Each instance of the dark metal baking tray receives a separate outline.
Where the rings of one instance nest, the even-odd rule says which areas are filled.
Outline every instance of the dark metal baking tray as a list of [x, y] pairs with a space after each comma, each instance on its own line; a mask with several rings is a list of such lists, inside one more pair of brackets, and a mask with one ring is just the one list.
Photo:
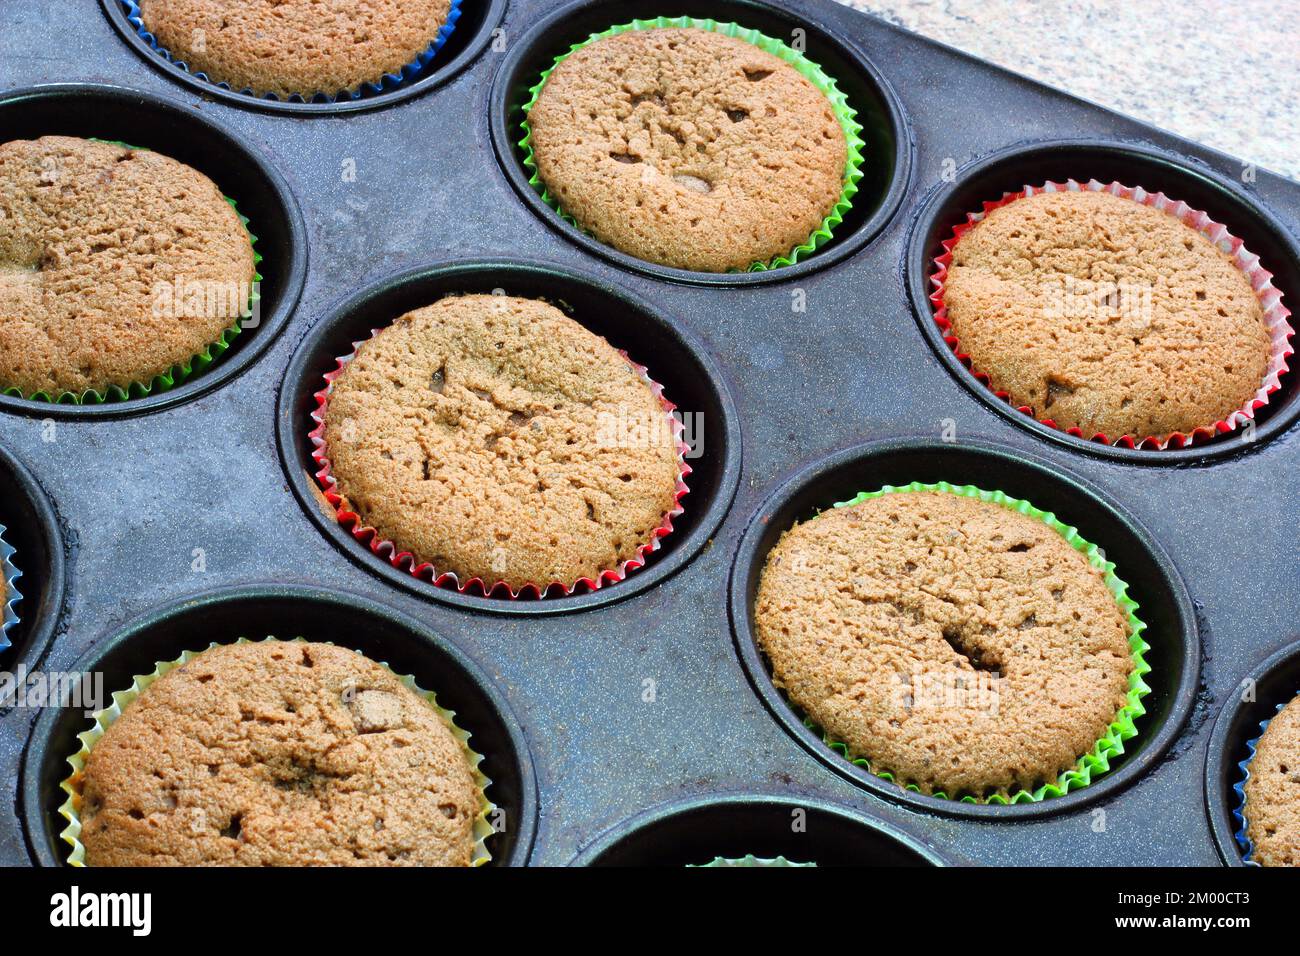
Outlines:
[[[1224, 778], [1257, 715], [1238, 706], [1240, 682], [1297, 637], [1300, 393], [1292, 373], [1252, 433], [1166, 454], [1107, 448], [1043, 428], [982, 391], [937, 338], [924, 298], [926, 261], [960, 215], [1007, 189], [1051, 178], [1114, 178], [1183, 199], [1225, 223], [1261, 256], [1291, 305], [1300, 302], [1300, 185], [826, 2], [467, 2], [448, 57], [415, 87], [336, 108], [275, 109], [187, 81], [131, 40], [113, 0], [19, 5], [0, 41], [0, 138], [59, 133], [101, 136], [159, 149], [200, 168], [241, 205], [265, 255], [262, 318], [211, 371], [153, 400], [88, 408], [0, 400], [0, 515], [18, 547], [26, 600], [3, 668], [102, 669], [110, 685], [208, 641], [296, 632], [357, 646], [416, 675], [459, 708], [488, 758], [506, 830], [494, 839], [499, 863], [683, 862], [682, 855], [833, 853], [836, 861], [1013, 864], [1215, 864], [1234, 859]], [[812, 740], [769, 684], [746, 619], [758, 561], [782, 525], [852, 492], [914, 479], [982, 483], [1031, 499], [1105, 547], [1143, 605], [1153, 651], [1147, 716], [1117, 767], [1089, 788], [1041, 805], [992, 808], [938, 802], [866, 778]], [[321, 375], [371, 323], [457, 287], [548, 295], [645, 364], [699, 427], [686, 515], [645, 569], [595, 594], [517, 603], [449, 591], [399, 575], [333, 524], [312, 484], [307, 414]], [[608, 25], [661, 14], [716, 17], [807, 43], [807, 54], [837, 77], [867, 126], [869, 177], [831, 245], [793, 268], [715, 278], [646, 266], [581, 237], [533, 196], [510, 133], [527, 84], [566, 45]], [[8, 707], [0, 715], [0, 864], [57, 863], [61, 763], [84, 719], [73, 710]], [[1272, 659], [1258, 685], [1278, 696], [1294, 681], [1294, 654]], [[810, 837], [792, 840], [779, 821], [803, 809]]]

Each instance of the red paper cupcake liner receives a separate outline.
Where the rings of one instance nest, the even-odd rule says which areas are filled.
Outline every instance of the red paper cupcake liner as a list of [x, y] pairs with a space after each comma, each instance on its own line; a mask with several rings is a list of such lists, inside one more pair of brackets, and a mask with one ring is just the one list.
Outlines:
[[[1247, 251], [1242, 241], [1203, 211], [1196, 210], [1159, 192], [1151, 193], [1139, 187], [1128, 187], [1114, 181], [1106, 185], [1094, 179], [1084, 184], [1072, 179], [1062, 183], [1050, 182], [1038, 187], [1027, 186], [996, 201], [984, 203], [981, 212], [967, 214], [967, 221], [954, 228], [952, 237], [942, 242], [944, 253], [933, 260], [931, 304], [935, 307], [934, 320], [941, 329], [946, 344], [979, 382], [1004, 401], [1047, 426], [1091, 441], [1133, 449], [1160, 450], [1183, 448], [1232, 431], [1255, 419], [1256, 412], [1268, 404], [1270, 396], [1281, 388], [1280, 377], [1289, 371], [1288, 358], [1295, 353], [1290, 341], [1294, 333], [1280, 290], [1272, 285], [1273, 274], [1261, 267], [1259, 257]], [[1175, 432], [1165, 435], [1139, 437], [1126, 434], [1113, 439], [1103, 433], [1087, 435], [1078, 427], [1063, 428], [1050, 418], [1039, 418], [1031, 406], [1013, 404], [1007, 392], [994, 389], [988, 374], [974, 367], [971, 357], [962, 351], [947, 314], [944, 292], [953, 249], [963, 236], [994, 210], [1030, 195], [1064, 191], [1102, 191], [1163, 211], [1205, 236], [1232, 259], [1234, 265], [1246, 275], [1262, 308], [1271, 343], [1270, 359], [1265, 377], [1257, 392], [1240, 408], [1222, 420], [1196, 428], [1189, 433]]]
[[[674, 519], [685, 512], [680, 500], [690, 491], [685, 480], [693, 470], [684, 458], [691, 447], [683, 440], [684, 425], [673, 413], [678, 407], [663, 395], [663, 387], [649, 376], [647, 368], [635, 362], [621, 349], [619, 353], [650, 387], [667, 415], [678, 452], [679, 473], [674, 494], [674, 504], [651, 534], [650, 540], [638, 547], [635, 556], [594, 577], [583, 577], [574, 582], [527, 583], [516, 589], [501, 579], [490, 584], [477, 575], [462, 583], [453, 571], [440, 572], [429, 562], [421, 561], [410, 551], [399, 551], [393, 542], [382, 537], [376, 529], [365, 524], [359, 515], [348, 508], [344, 496], [339, 493], [328, 454], [324, 434], [329, 400], [334, 383], [366, 340], [353, 342], [353, 352], [336, 359], [337, 367], [324, 375], [325, 386], [314, 395], [317, 406], [310, 415], [316, 426], [308, 435], [315, 447], [311, 457], [320, 466], [315, 475], [326, 499], [334, 509], [339, 523], [348, 528], [356, 539], [393, 566], [438, 587], [453, 589], [459, 593], [480, 593], [484, 596], [517, 599], [524, 596], [540, 599], [556, 592], [565, 596], [592, 591], [624, 580], [630, 573], [643, 567], [649, 554], [659, 550], [662, 540], [672, 532]], [[384, 329], [372, 329], [371, 339]]]

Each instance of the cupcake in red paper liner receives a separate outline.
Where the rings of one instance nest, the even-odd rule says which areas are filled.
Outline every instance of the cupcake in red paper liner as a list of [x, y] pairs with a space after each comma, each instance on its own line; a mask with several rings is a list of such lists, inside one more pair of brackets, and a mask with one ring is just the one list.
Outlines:
[[674, 408], [643, 368], [549, 303], [509, 295], [453, 295], [406, 314], [358, 345], [327, 377], [314, 413], [317, 477], [340, 522], [375, 553], [416, 576], [441, 586], [496, 596], [551, 596], [593, 590], [614, 583], [641, 567], [680, 514], [688, 468]]
[[1292, 351], [1289, 312], [1260, 262], [1221, 223], [1164, 195], [1121, 185], [1071, 181], [1024, 189], [989, 204], [955, 229], [932, 273], [934, 314], [949, 346], [980, 381], [1017, 409], [1069, 434], [1107, 444], [1158, 450], [1184, 447], [1245, 426], [1279, 388]]

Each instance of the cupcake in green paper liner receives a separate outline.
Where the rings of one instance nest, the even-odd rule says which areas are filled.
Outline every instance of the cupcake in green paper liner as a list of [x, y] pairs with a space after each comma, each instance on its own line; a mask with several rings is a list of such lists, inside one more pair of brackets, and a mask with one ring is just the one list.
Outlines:
[[772, 858], [762, 858], [749, 854], [742, 858], [728, 858], [718, 857], [707, 863], [688, 865], [688, 868], [801, 868], [816, 867], [817, 863], [809, 862], [797, 862], [789, 860], [783, 856], [779, 856]]
[[793, 264], [824, 246], [849, 209], [863, 174], [861, 124], [835, 80], [802, 53], [775, 39], [736, 24], [682, 17], [662, 17], [615, 26], [574, 45], [540, 76], [523, 108], [519, 148], [533, 188], [570, 224], [622, 252], [655, 264], [702, 272], [759, 271]]
[[886, 487], [857, 496], [787, 530], [769, 554], [758, 590], [753, 623], [775, 683], [809, 726], [846, 759], [907, 789], [943, 799], [999, 804], [1035, 802], [1082, 788], [1107, 771], [1135, 734], [1147, 692], [1144, 625], [1113, 564], [1076, 530], [1029, 503], [1001, 493], [942, 483]]
[[0, 190], [6, 197], [6, 235], [0, 243], [0, 262], [10, 279], [0, 287], [0, 393], [30, 400], [74, 404], [119, 402], [167, 391], [205, 370], [229, 349], [257, 302], [260, 258], [246, 219], [203, 173], [159, 153], [115, 142], [60, 136], [0, 143]]
[[360, 653], [328, 643], [270, 639], [219, 644], [159, 664], [113, 696], [113, 705], [95, 714], [93, 727], [79, 735], [81, 749], [69, 758], [70, 775], [60, 785], [68, 796], [58, 811], [69, 823], [62, 833], [72, 866], [237, 865], [243, 866], [366, 865], [482, 866], [491, 859], [485, 842], [493, 832], [487, 779], [465, 732], [431, 692]]

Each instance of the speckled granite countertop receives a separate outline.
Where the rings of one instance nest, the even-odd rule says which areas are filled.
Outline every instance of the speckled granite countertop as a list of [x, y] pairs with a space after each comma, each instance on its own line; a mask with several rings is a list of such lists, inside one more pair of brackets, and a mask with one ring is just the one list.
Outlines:
[[1300, 19], [1293, 0], [1145, 0], [1141, 3], [1092, 0], [840, 0], [849, 5], [1043, 82], [1300, 181]]

